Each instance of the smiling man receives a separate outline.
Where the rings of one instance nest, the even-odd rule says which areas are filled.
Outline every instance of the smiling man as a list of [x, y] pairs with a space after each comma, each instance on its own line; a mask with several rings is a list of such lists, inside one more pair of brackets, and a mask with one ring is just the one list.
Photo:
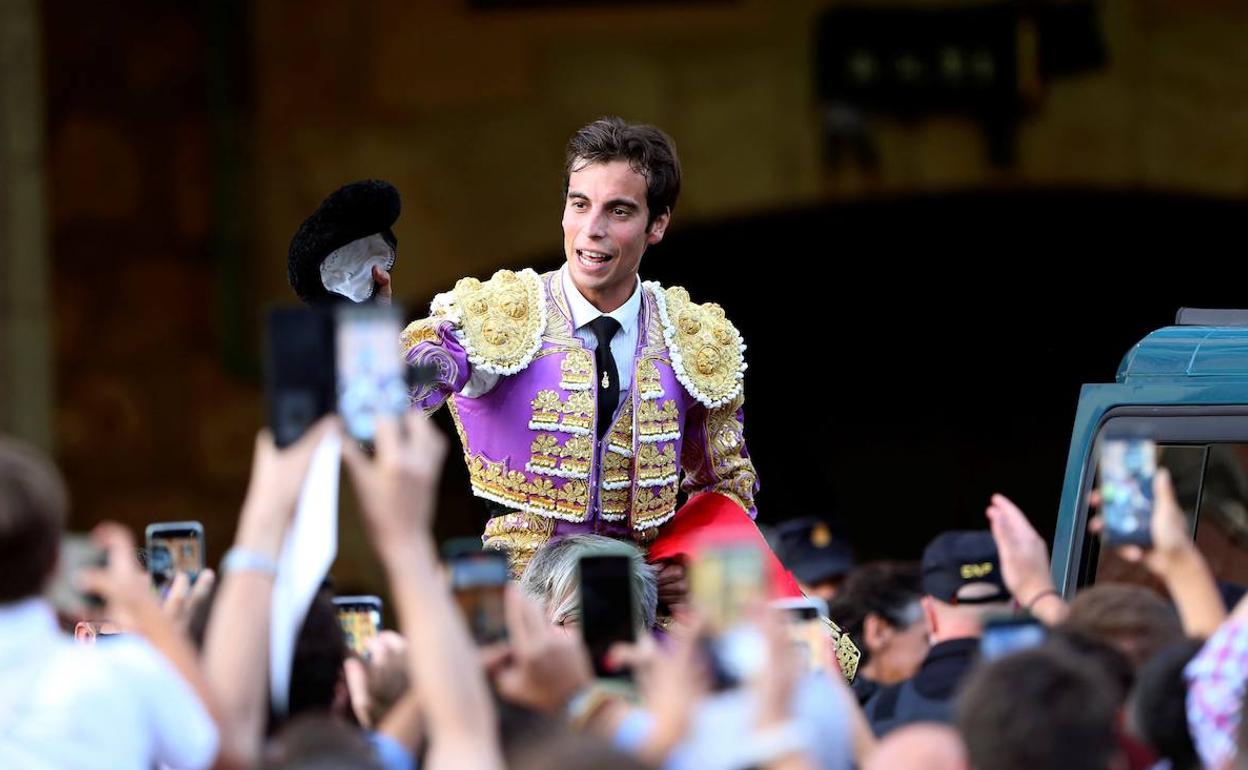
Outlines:
[[[440, 376], [412, 393], [414, 405], [430, 413], [448, 401], [463, 445], [474, 494], [486, 500], [491, 513], [483, 538], [486, 546], [506, 551], [516, 577], [537, 548], [555, 536], [589, 532], [635, 541], [646, 548], [677, 514], [677, 494], [718, 493], [716, 505], [739, 517], [753, 516], [756, 475], [744, 444], [742, 408], [743, 342], [718, 305], [693, 303], [684, 289], [639, 280], [641, 257], [667, 232], [680, 189], [680, 166], [671, 140], [657, 128], [605, 117], [578, 130], [568, 144], [562, 221], [565, 265], [550, 273], [500, 271], [486, 281], [465, 277], [450, 292], [435, 297], [430, 317], [411, 324], [402, 335], [409, 364], [434, 364]], [[683, 582], [679, 568], [669, 565], [660, 574], [660, 595], [670, 603], [679, 600]]]

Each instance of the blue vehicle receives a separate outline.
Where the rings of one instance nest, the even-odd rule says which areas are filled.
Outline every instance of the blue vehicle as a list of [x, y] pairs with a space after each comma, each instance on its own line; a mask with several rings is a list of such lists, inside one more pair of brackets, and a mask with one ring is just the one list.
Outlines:
[[1150, 437], [1159, 444], [1158, 466], [1170, 469], [1179, 500], [1189, 517], [1193, 538], [1226, 589], [1248, 586], [1248, 310], [1182, 309], [1174, 325], [1158, 329], [1137, 343], [1124, 357], [1114, 383], [1082, 386], [1065, 473], [1053, 549], [1052, 568], [1055, 584], [1066, 597], [1099, 578], [1144, 581], [1141, 568], [1127, 564], [1101, 548], [1099, 538], [1088, 533], [1089, 496], [1096, 482], [1097, 444], [1105, 435]]

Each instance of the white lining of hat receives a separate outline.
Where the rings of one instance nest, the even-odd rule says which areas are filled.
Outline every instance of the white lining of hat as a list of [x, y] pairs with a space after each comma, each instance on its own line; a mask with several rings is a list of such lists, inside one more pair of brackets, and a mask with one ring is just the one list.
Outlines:
[[323, 286], [329, 291], [343, 296], [354, 302], [363, 302], [371, 297], [375, 289], [371, 267], [377, 266], [386, 271], [392, 270], [396, 257], [395, 252], [380, 232], [353, 241], [331, 252], [320, 264], [320, 274]]

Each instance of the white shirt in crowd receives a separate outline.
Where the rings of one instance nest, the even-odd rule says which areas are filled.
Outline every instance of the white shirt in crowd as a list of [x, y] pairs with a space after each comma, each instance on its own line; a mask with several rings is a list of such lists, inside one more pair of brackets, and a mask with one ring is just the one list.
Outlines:
[[59, 630], [51, 605], [37, 598], [0, 606], [0, 768], [69, 770], [105, 767], [121, 770], [149, 770], [157, 764], [185, 770], [207, 768], [216, 756], [219, 738], [216, 727], [201, 701], [168, 661], [138, 636], [120, 635], [89, 646], [78, 645]]

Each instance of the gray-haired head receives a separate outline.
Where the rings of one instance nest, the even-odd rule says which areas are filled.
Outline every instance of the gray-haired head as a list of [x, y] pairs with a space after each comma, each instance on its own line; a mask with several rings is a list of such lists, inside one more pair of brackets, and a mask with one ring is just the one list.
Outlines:
[[519, 581], [520, 588], [544, 607], [548, 620], [557, 625], [580, 621], [579, 562], [583, 557], [598, 556], [626, 556], [631, 562], [634, 623], [640, 629], [650, 629], [655, 623], [657, 603], [657, 568], [645, 562], [641, 549], [631, 543], [593, 534], [576, 534], [547, 543], [534, 554]]

